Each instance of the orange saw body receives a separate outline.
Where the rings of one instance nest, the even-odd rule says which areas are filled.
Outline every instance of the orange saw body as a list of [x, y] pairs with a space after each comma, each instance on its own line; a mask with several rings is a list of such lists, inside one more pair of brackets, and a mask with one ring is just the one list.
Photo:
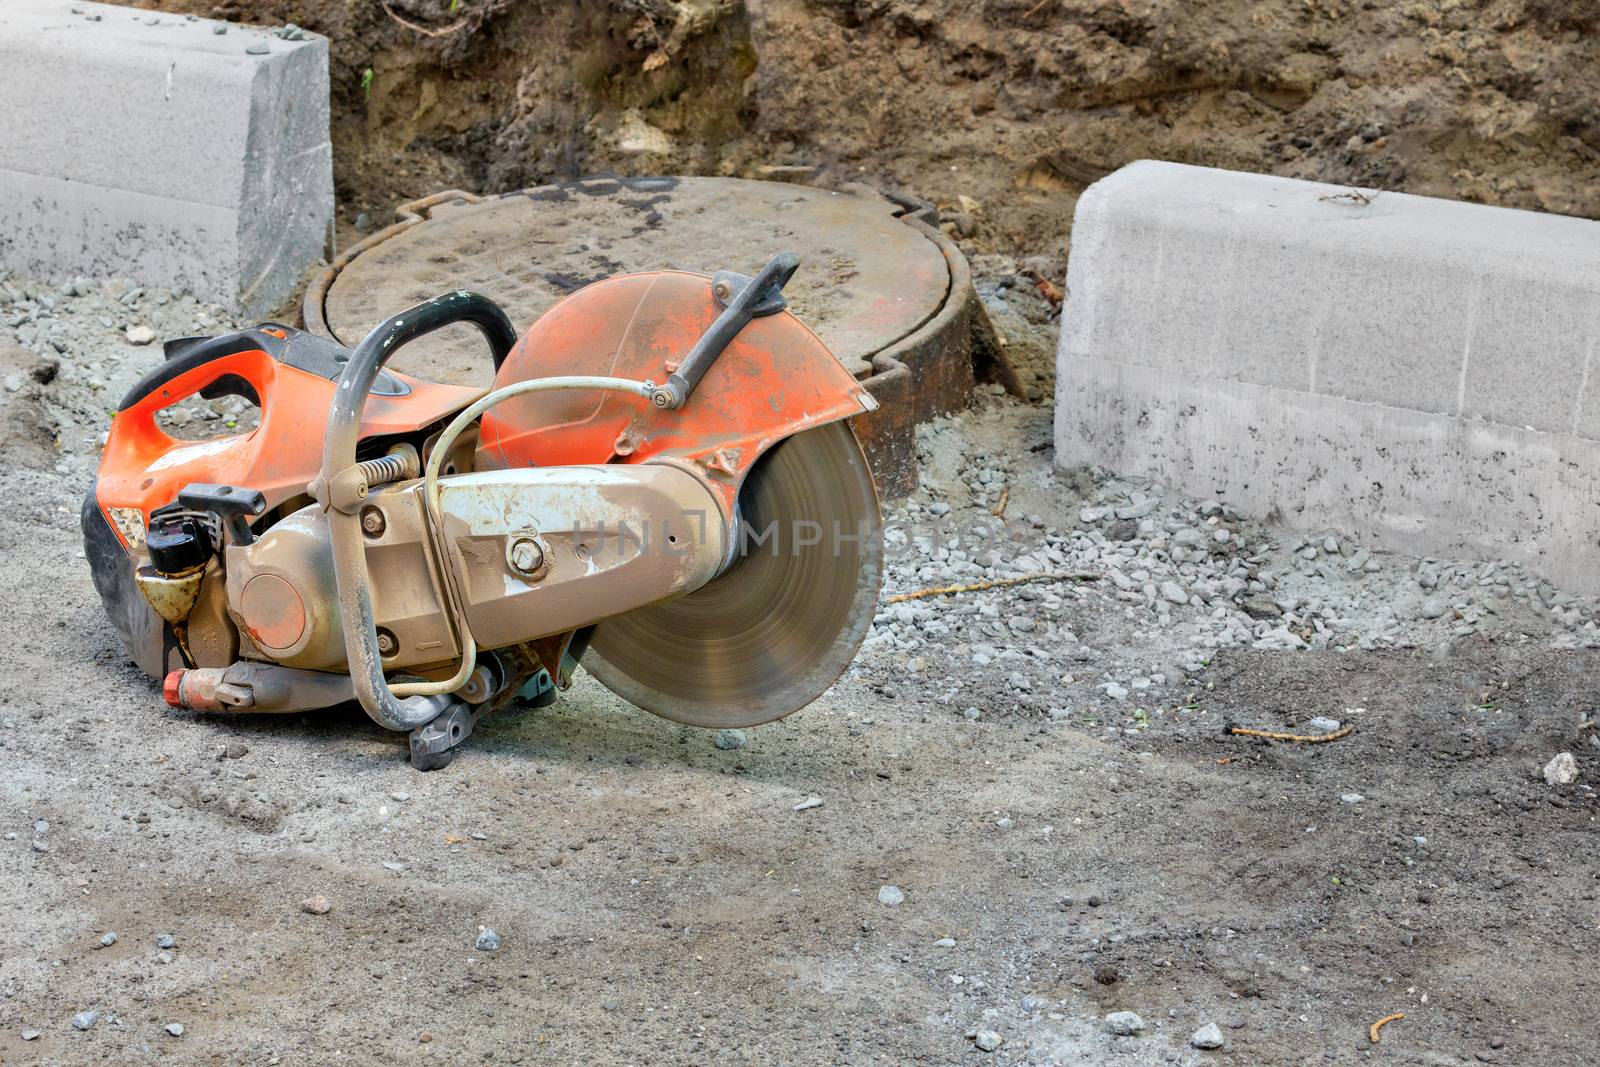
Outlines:
[[[501, 309], [479, 294], [451, 292], [390, 317], [353, 349], [274, 323], [218, 337], [167, 342], [167, 361], [136, 384], [118, 407], [82, 520], [95, 585], [130, 656], [162, 685], [168, 703], [208, 711], [291, 712], [355, 700], [380, 724], [409, 733], [412, 762], [423, 769], [446, 765], [485, 712], [554, 699], [581, 666], [640, 707], [698, 726], [751, 725], [784, 715], [818, 697], [848, 664], [871, 622], [882, 568], [881, 520], [869, 470], [844, 420], [877, 405], [814, 335], [787, 310], [781, 291], [798, 262], [784, 253], [754, 276], [666, 271], [613, 277], [571, 294], [519, 337]], [[489, 391], [434, 383], [383, 369], [393, 352], [419, 337], [461, 321], [482, 331], [497, 371]], [[259, 424], [247, 432], [186, 441], [159, 415], [195, 396], [238, 396], [259, 408]]]

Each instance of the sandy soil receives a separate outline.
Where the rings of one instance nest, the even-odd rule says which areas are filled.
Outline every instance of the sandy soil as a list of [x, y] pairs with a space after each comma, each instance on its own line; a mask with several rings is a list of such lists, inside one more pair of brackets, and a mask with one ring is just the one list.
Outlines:
[[[1158, 615], [1094, 582], [1056, 604], [1015, 591], [934, 602], [917, 649], [878, 639], [824, 700], [732, 749], [624, 706], [585, 678], [556, 708], [489, 720], [447, 772], [412, 772], [400, 741], [348, 710], [288, 719], [210, 718], [168, 711], [117, 648], [80, 556], [77, 514], [110, 403], [157, 352], [119, 349], [56, 381], [0, 330], [0, 550], [11, 574], [0, 691], [0, 1063], [1244, 1063], [1581, 1064], [1595, 1061], [1600, 889], [1596, 874], [1595, 651], [1557, 649], [1550, 615], [1514, 604], [1485, 629], [1458, 637], [1442, 623], [1409, 648], [1284, 653], [1228, 648], [1149, 694], [1109, 698], [1101, 669], [1060, 681], [1076, 642], [1152, 675], [1179, 651]], [[1128, 159], [1156, 156], [1597, 216], [1596, 12], [1576, 0], [1252, 3], [1241, 0], [1005, 1], [978, 9], [950, 0], [529, 4], [393, 0], [394, 12], [443, 36], [410, 30], [377, 5], [281, 0], [144, 0], [145, 7], [302, 24], [334, 36], [335, 141], [344, 236], [409, 198], [452, 184], [485, 191], [610, 169], [872, 179], [936, 201], [970, 254], [1008, 254], [1041, 277], [1060, 279], [1073, 202], [1086, 184]], [[1094, 479], [1051, 468], [1048, 410], [995, 401], [946, 430], [962, 471], [1004, 460], [1019, 515], [995, 550], [1012, 558], [1041, 550], [1046, 530], [1075, 530]], [[1327, 745], [1276, 744], [1223, 735], [1226, 723], [1298, 730], [1314, 714], [1356, 723], [1354, 734]], [[1048, 397], [1049, 316], [1026, 302], [1000, 317]], [[949, 501], [951, 524], [983, 518], [993, 501], [936, 478], [915, 502]], [[1539, 770], [1559, 750], [1577, 754], [1578, 782], [1548, 786]], [[1143, 1036], [1112, 1038], [1100, 1019], [1115, 1009], [1142, 1015]], [[998, 639], [990, 623], [1020, 613], [1049, 615], [1039, 629]], [[1225, 1049], [1201, 1053], [1188, 1037], [1207, 1022], [1223, 1029]], [[480, 925], [503, 936], [497, 953], [473, 949]], [[877, 903], [883, 885], [904, 891], [898, 907]], [[1373, 1046], [1369, 1025], [1403, 1011]]]
[[[98, 396], [158, 357], [133, 351], [99, 389], [33, 377], [37, 357], [9, 348], [7, 416], [57, 428], [61, 451], [13, 443], [0, 479], [0, 540], [13, 577], [0, 637], [14, 652], [0, 685], [5, 768], [0, 795], [0, 1059], [7, 1063], [927, 1063], [1478, 1062], [1576, 1064], [1592, 1061], [1600, 907], [1590, 856], [1596, 843], [1595, 652], [1552, 650], [1550, 623], [1525, 613], [1495, 632], [1386, 653], [1226, 651], [1149, 699], [1111, 700], [1088, 673], [1052, 686], [1072, 642], [1145, 663], [1174, 655], [1170, 636], [1144, 608], [1093, 582], [1052, 609], [1018, 590], [923, 602], [954, 631], [911, 651], [877, 639], [825, 699], [734, 748], [624, 706], [586, 678], [555, 708], [487, 720], [452, 768], [425, 776], [408, 768], [402, 742], [349, 711], [285, 718], [211, 718], [168, 710], [116, 647], [79, 555], [75, 511], [94, 461]], [[1004, 455], [1019, 516], [994, 549], [1006, 557], [1039, 550], [1044, 530], [1071, 529], [1094, 480], [1051, 468], [1048, 411], [994, 398], [988, 408], [939, 428], [929, 485], [895, 513], [948, 499], [958, 525], [990, 516], [989, 498], [959, 489], [964, 473]], [[1354, 734], [1324, 746], [1281, 745], [1223, 735], [1225, 723], [1294, 730], [1317, 713], [1356, 723]], [[983, 608], [1049, 617], [1028, 635], [996, 640]], [[1538, 769], [1557, 750], [1576, 752], [1585, 778], [1549, 787]], [[1114, 1009], [1139, 1013], [1144, 1036], [1112, 1038], [1100, 1023]], [[1226, 1037], [1223, 1051], [1189, 1049], [1189, 1034], [1214, 1021]], [[1016, 660], [1033, 658], [1039, 681], [1018, 692]], [[504, 938], [497, 953], [473, 949], [481, 925]], [[1372, 1047], [1368, 1025], [1403, 1010]], [[986, 641], [1003, 650], [990, 667], [972, 655]], [[995, 1052], [977, 1051], [978, 1031], [1001, 1035]], [[903, 904], [877, 903], [883, 885], [899, 886]], [[83, 1010], [102, 1015], [86, 1032], [69, 1023]], [[333, 905], [321, 916], [300, 907], [316, 894]], [[914, 580], [909, 567], [891, 572], [892, 590]]]
[[1133, 159], [1158, 158], [1594, 217], [1600, 216], [1600, 8], [1586, 0], [990, 0], [621, 0], [533, 4], [498, 0], [389, 0], [388, 5], [310, 0], [135, 0], [141, 7], [267, 23], [296, 22], [331, 38], [336, 174], [343, 221], [385, 222], [397, 201], [451, 186], [487, 193], [600, 173], [708, 173], [837, 183], [860, 179], [935, 201], [974, 251], [1044, 257], [1037, 266], [1059, 283], [1076, 198], [1089, 183]]

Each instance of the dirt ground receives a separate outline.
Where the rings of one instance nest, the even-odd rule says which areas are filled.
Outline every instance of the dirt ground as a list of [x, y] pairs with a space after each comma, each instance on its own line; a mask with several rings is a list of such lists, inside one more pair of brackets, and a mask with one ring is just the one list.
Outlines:
[[[584, 676], [557, 707], [486, 720], [450, 769], [423, 776], [407, 766], [403, 741], [350, 710], [284, 718], [208, 717], [168, 710], [118, 648], [83, 563], [77, 517], [111, 403], [160, 353], [132, 348], [55, 378], [0, 330], [0, 554], [10, 566], [9, 610], [0, 617], [0, 1064], [270, 1064], [485, 1063], [1590, 1064], [1600, 1048], [1600, 872], [1596, 872], [1599, 660], [1593, 648], [1559, 648], [1552, 613], [1515, 602], [1477, 629], [1455, 614], [1381, 650], [1226, 648], [1180, 669], [1182, 625], [1104, 582], [921, 602], [931, 614], [880, 628], [829, 695], [735, 748], [629, 708]], [[870, 181], [934, 201], [975, 262], [998, 253], [1059, 281], [1076, 195], [1127, 160], [1151, 156], [1600, 216], [1600, 13], [1580, 0], [1353, 2], [930, 0], [610, 0], [596, 4], [450, 0], [140, 0], [145, 7], [303, 26], [331, 35], [342, 241], [407, 199], [451, 185], [486, 191], [610, 170]], [[1044, 551], [1098, 499], [1093, 477], [1052, 467], [1049, 409], [987, 397], [940, 437], [961, 456], [891, 517], [919, 522], [948, 502], [939, 531], [984, 520], [993, 498], [963, 486], [973, 470], [1001, 466], [1019, 517], [990, 548], [1010, 560]], [[1356, 725], [1342, 740], [1302, 746], [1225, 735], [1228, 723], [1299, 732], [1318, 714]], [[1003, 327], [1038, 354], [1051, 352], [1049, 315], [1030, 303]], [[1562, 750], [1577, 755], [1579, 781], [1549, 786], [1539, 769]], [[1139, 1037], [1106, 1034], [1102, 1017], [1126, 1009], [1145, 1020]], [[1106, 686], [1133, 673], [1164, 682], [1116, 699]], [[909, 563], [890, 569], [890, 593], [923, 585]], [[1223, 1049], [1192, 1049], [1189, 1035], [1215, 1022]], [[504, 938], [498, 952], [474, 950], [483, 925]], [[1419, 561], [1385, 558], [1391, 572], [1417, 574]]]
[[484, 193], [598, 174], [705, 173], [837, 183], [858, 179], [936, 202], [972, 251], [1044, 257], [1037, 266], [1059, 283], [1076, 199], [1086, 185], [1133, 159], [1158, 158], [1593, 217], [1600, 211], [1600, 8], [1587, 0], [972, 0], [327, 0], [135, 0], [141, 7], [271, 24], [292, 21], [331, 38], [336, 174], [343, 222], [386, 223], [396, 202], [452, 186]]
[[[403, 743], [350, 710], [294, 717], [207, 717], [168, 710], [118, 649], [78, 552], [77, 504], [93, 466], [98, 391], [32, 374], [37, 358], [12, 349], [6, 424], [57, 427], [60, 452], [24, 434], [7, 444], [0, 543], [14, 575], [0, 637], [13, 652], [0, 686], [5, 772], [0, 778], [0, 1061], [7, 1063], [1184, 1063], [1593, 1063], [1599, 934], [1593, 728], [1600, 664], [1593, 650], [1553, 650], [1549, 621], [1506, 607], [1496, 631], [1385, 652], [1225, 650], [1165, 689], [1113, 700], [1091, 667], [1060, 673], [1077, 643], [1110, 661], [1172, 658], [1174, 637], [1135, 596], [1093, 582], [1041, 601], [1031, 588], [927, 601], [926, 641], [894, 640], [889, 614], [847, 676], [818, 703], [724, 751], [709, 736], [628, 708], [585, 677], [555, 708], [488, 719], [450, 769], [425, 775], [408, 767]], [[890, 510], [895, 524], [946, 500], [948, 530], [990, 518], [988, 498], [960, 488], [968, 473], [1003, 458], [1020, 520], [990, 547], [1005, 558], [1044, 550], [1048, 532], [1075, 529], [1094, 480], [1051, 467], [1048, 410], [996, 398], [933, 433], [926, 488]], [[1355, 723], [1353, 734], [1324, 745], [1279, 744], [1223, 735], [1227, 723], [1303, 732], [1314, 714]], [[1576, 752], [1585, 777], [1549, 787], [1538, 769], [1559, 750]], [[1111, 1037], [1100, 1019], [1122, 1009], [1143, 1017], [1142, 1037]], [[157, 353], [144, 348], [107, 373], [112, 394]], [[1208, 1022], [1222, 1028], [1223, 1050], [1197, 1052], [1188, 1037]], [[916, 560], [891, 566], [891, 591], [916, 584]], [[1027, 634], [1006, 634], [1005, 619], [1020, 611], [1043, 621]], [[481, 925], [504, 938], [497, 953], [473, 949]], [[1402, 1010], [1374, 1047], [1367, 1027]], [[83, 1010], [102, 1015], [86, 1032], [69, 1023]], [[877, 902], [886, 884], [905, 894], [897, 907]], [[333, 906], [320, 916], [301, 909], [317, 894]], [[977, 1050], [981, 1031], [1000, 1035], [998, 1050]]]

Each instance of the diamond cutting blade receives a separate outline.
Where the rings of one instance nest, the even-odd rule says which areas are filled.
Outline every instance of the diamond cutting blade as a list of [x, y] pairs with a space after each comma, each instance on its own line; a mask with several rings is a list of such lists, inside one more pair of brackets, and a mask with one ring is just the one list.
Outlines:
[[838, 422], [802, 432], [769, 450], [748, 475], [740, 494], [741, 531], [738, 550], [728, 568], [700, 589], [678, 598], [606, 620], [597, 626], [582, 665], [610, 690], [641, 708], [678, 722], [705, 728], [738, 728], [770, 722], [805, 706], [826, 691], [849, 664], [867, 633], [875, 611], [883, 570], [882, 524], [876, 491], [861, 448], [846, 423]]

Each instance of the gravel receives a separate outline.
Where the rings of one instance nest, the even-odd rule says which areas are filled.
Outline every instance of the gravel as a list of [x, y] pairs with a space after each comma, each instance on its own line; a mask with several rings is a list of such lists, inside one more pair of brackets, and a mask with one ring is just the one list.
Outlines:
[[300, 902], [301, 911], [314, 915], [327, 915], [332, 909], [333, 905], [327, 897], [322, 895], [316, 895], [305, 899]]
[[1209, 1023], [1194, 1032], [1190, 1039], [1190, 1045], [1198, 1049], [1211, 1050], [1222, 1048], [1224, 1044], [1224, 1037], [1220, 1028], [1216, 1023]]
[[76, 1030], [86, 1031], [95, 1025], [101, 1019], [100, 1012], [93, 1010], [85, 1010], [74, 1015], [71, 1019], [71, 1024]]
[[[1597, 601], [1561, 592], [1516, 564], [1408, 557], [1375, 551], [1344, 531], [1298, 534], [1243, 514], [1224, 501], [1187, 498], [1151, 481], [1096, 468], [1065, 470], [1052, 466], [1047, 447], [1054, 433], [1047, 413], [996, 395], [977, 416], [928, 422], [918, 428], [919, 487], [911, 496], [886, 504], [886, 596], [936, 587], [1033, 578], [1019, 584], [881, 605], [857, 664], [885, 682], [945, 678], [951, 709], [976, 723], [1031, 716], [1100, 727], [1110, 740], [1126, 743], [1184, 722], [1198, 702], [1197, 681], [1220, 651], [1242, 649], [1273, 653], [1435, 650], [1470, 636], [1540, 642], [1551, 649], [1600, 648]], [[1339, 731], [1352, 712], [1310, 691], [1285, 704], [1280, 721], [1240, 724], [1315, 733]], [[981, 690], [991, 698], [980, 710], [972, 700]]]
[[715, 747], [721, 750], [735, 750], [743, 748], [747, 742], [747, 736], [745, 731], [740, 729], [724, 729], [716, 731], [713, 740]]
[[904, 902], [905, 895], [902, 889], [895, 885], [884, 885], [878, 890], [877, 899], [880, 904], [891, 907], [897, 906]]
[[[989, 580], [1045, 571], [1104, 574], [1096, 581], [1048, 581], [887, 606], [875, 618], [868, 644], [841, 690], [883, 685], [877, 696], [913, 718], [941, 712], [944, 721], [927, 733], [960, 736], [966, 745], [956, 753], [940, 752], [954, 764], [987, 765], [994, 752], [990, 744], [1015, 732], [1014, 718], [1036, 716], [1039, 752], [1057, 753], [1068, 746], [1063, 737], [1042, 737], [1059, 719], [1077, 728], [1101, 731], [1116, 746], [1137, 746], [1138, 754], [1149, 754], [1151, 732], [1159, 732], [1199, 714], [1190, 707], [1192, 696], [1210, 684], [1204, 665], [1221, 649], [1259, 649], [1278, 662], [1295, 662], [1299, 650], [1355, 651], [1368, 648], [1414, 650], [1411, 661], [1422, 661], [1457, 637], [1461, 627], [1495, 638], [1552, 648], [1600, 647], [1594, 601], [1569, 595], [1513, 567], [1375, 554], [1380, 571], [1350, 570], [1347, 557], [1327, 554], [1321, 533], [1312, 540], [1234, 512], [1221, 501], [1194, 501], [1144, 481], [1097, 470], [1071, 472], [1054, 469], [1049, 461], [1049, 413], [991, 398], [978, 416], [926, 426], [918, 434], [924, 460], [921, 488], [909, 498], [886, 505], [891, 539], [885, 593], [904, 592], [930, 585]], [[219, 330], [223, 322], [186, 295], [143, 293], [126, 304], [114, 296], [114, 286], [93, 283], [82, 295], [22, 283], [28, 294], [18, 304], [0, 287], [0, 347], [10, 318], [28, 303], [21, 327], [30, 350], [50, 355], [66, 388], [42, 386], [24, 372], [19, 396], [41, 396], [63, 441], [40, 472], [47, 477], [58, 467], [73, 485], [87, 484], [106, 411], [132, 378], [161, 362], [159, 346], [130, 346], [123, 331], [135, 320], [153, 325], [161, 338]], [[293, 856], [302, 833], [316, 830], [318, 843], [308, 852], [331, 856], [339, 844], [382, 840], [384, 851], [360, 856], [363, 868], [393, 851], [392, 841], [364, 827], [347, 838], [337, 827], [340, 819], [352, 823], [369, 815], [362, 798], [384, 795], [398, 780], [378, 778], [363, 756], [354, 757], [355, 771], [322, 763], [331, 780], [301, 794], [291, 778], [302, 771], [284, 753], [339, 754], [344, 737], [310, 729], [279, 738], [268, 725], [250, 729], [272, 757], [235, 765], [214, 762], [219, 735], [237, 728], [209, 722], [162, 723], [173, 730], [161, 742], [178, 750], [203, 731], [206, 766], [222, 784], [223, 797], [202, 810], [193, 800], [180, 816], [142, 798], [119, 799], [129, 812], [120, 819], [107, 818], [114, 829], [137, 833], [151, 821], [142, 806], [172, 820], [168, 863], [180, 869], [217, 840], [211, 820], [255, 850], [258, 838], [223, 820], [236, 814], [226, 795], [249, 799], [256, 789], [272, 789], [293, 799], [282, 824], [259, 839]], [[854, 737], [859, 718], [847, 722], [841, 709], [852, 705], [824, 703], [783, 730], [798, 730], [803, 739], [851, 734], [851, 756], [882, 765], [849, 770], [830, 794], [842, 813], [863, 802], [856, 775], [890, 795], [915, 789], [920, 778], [931, 773], [902, 740], [888, 750], [882, 724], [863, 739]], [[1021, 829], [1004, 836], [986, 832], [973, 838], [1007, 843], [973, 869], [987, 880], [1018, 857], [1052, 851], [1043, 823], [1044, 814], [1021, 806], [1018, 798], [1004, 798], [1022, 816]], [[1263, 714], [1281, 714], [1284, 729], [1323, 713], [1343, 715], [1330, 687], [1300, 685], [1283, 690], [1281, 708], [1271, 701], [1260, 705]], [[1112, 746], [1093, 746], [1104, 751], [1105, 767], [1085, 765], [1083, 781], [1092, 784], [1095, 796], [1142, 790], [1128, 752]], [[369, 889], [365, 881], [340, 880], [321, 868], [306, 877], [335, 892], [352, 917], [384, 909], [390, 889]], [[495, 829], [496, 848], [463, 850], [451, 863], [515, 848], [517, 878], [537, 869], [556, 886], [572, 880], [573, 865], [545, 871], [537, 856], [524, 856], [519, 836]], [[994, 975], [1028, 954], [1008, 957], [984, 946], [1000, 937], [978, 925], [950, 922], [944, 929], [974, 929], [951, 956], [980, 958]], [[761, 798], [760, 813], [770, 819], [798, 796], [797, 782], [760, 768], [748, 779], [729, 779], [730, 783], [768, 785], [777, 777], [783, 789]], [[79, 839], [88, 836], [81, 808], [51, 817], [74, 832], [52, 836], [63, 856], [84, 862]], [[537, 795], [552, 778], [574, 793], [593, 786], [586, 777], [575, 786], [563, 765], [552, 760], [551, 779], [530, 777], [505, 788], [504, 797], [520, 797], [524, 788]], [[1575, 743], [1551, 737], [1517, 758], [1516, 775], [1522, 788], [1532, 788], [1528, 773], [1551, 751]], [[1081, 814], [1085, 824], [1080, 830], [1055, 817], [1057, 841], [1100, 833], [1090, 800], [1081, 811], [1066, 812], [1069, 821]], [[1282, 760], [1299, 760], [1307, 768], [1331, 762], [1338, 745], [1278, 749]], [[58, 1018], [80, 1003], [106, 1002], [92, 990], [79, 989], [78, 996], [32, 1018]], [[1340, 786], [1337, 776], [1306, 784], [1313, 805], [1323, 807]], [[938, 802], [928, 802], [904, 817], [908, 825], [924, 826], [945, 813]], [[1206, 770], [1208, 776], [1249, 772], [1253, 780], [1269, 780], [1267, 762]], [[672, 881], [651, 876], [643, 884], [666, 900], [657, 915], [683, 903], [665, 888]], [[774, 730], [772, 746], [762, 745], [754, 755], [780, 750], [786, 769], [807, 753], [780, 747], [783, 731]], [[1424, 619], [1420, 608], [1429, 596], [1449, 605], [1450, 618]], [[625, 887], [631, 877], [648, 878], [643, 865], [607, 869], [607, 874]], [[282, 886], [250, 887], [269, 908], [282, 907]], [[998, 803], [962, 814], [968, 828], [993, 820]], [[859, 912], [859, 883], [841, 882], [838, 896]], [[1160, 592], [1169, 580], [1191, 594], [1181, 605]], [[809, 833], [826, 828], [826, 821], [788, 820], [784, 824]], [[889, 907], [905, 900], [899, 887], [884, 886], [879, 897]], [[869, 956], [891, 940], [859, 936]], [[1132, 505], [1143, 513], [1138, 519], [1115, 519], [1115, 509]], [[918, 939], [908, 952], [925, 951], [927, 928], [905, 933]], [[246, 783], [242, 775], [252, 766], [274, 781]], [[1027, 909], [1013, 898], [996, 915], [1025, 914]], [[194, 417], [220, 425], [228, 413], [208, 410]], [[319, 925], [348, 946], [342, 924]], [[1007, 487], [1011, 494], [1003, 517], [992, 514]], [[1062, 1009], [1082, 1016], [1092, 1026], [1092, 1006]], [[484, 811], [463, 811], [462, 821], [490, 819]], [[1404, 831], [1425, 830], [1439, 841], [1442, 831], [1421, 823]], [[447, 930], [433, 958], [449, 957]], [[97, 960], [120, 967], [128, 961], [103, 953]], [[1012, 945], [1032, 943], [1013, 930], [1005, 932]], [[164, 980], [196, 961], [184, 959], [180, 966], [160, 973]], [[851, 863], [872, 871], [871, 861], [856, 853]], [[1015, 768], [1026, 768], [1021, 757], [1003, 747]], [[960, 835], [953, 823], [936, 828], [940, 835]], [[407, 973], [390, 957], [384, 961], [391, 974]], [[1013, 674], [1032, 685], [1027, 691], [1009, 684]], [[991, 780], [1016, 774], [996, 764]], [[1382, 805], [1373, 804], [1360, 821], [1378, 817]], [[984, 988], [969, 978], [961, 997]], [[92, 929], [93, 917], [76, 922], [74, 930]], [[120, 774], [135, 775], [132, 762], [117, 765]], [[619, 911], [638, 906], [611, 899], [610, 906]], [[108, 687], [128, 685], [112, 670]], [[153, 849], [136, 854], [153, 862], [160, 853]], [[322, 908], [307, 911], [324, 915], [332, 906], [321, 896]], [[29, 859], [29, 864], [53, 868], [55, 861]], [[1247, 845], [1235, 841], [1218, 847], [1245, 850]], [[992, 981], [989, 995], [999, 995], [1005, 987]], [[931, 898], [919, 889], [920, 913]], [[741, 835], [754, 833], [754, 822], [740, 826]], [[1354, 539], [1338, 536], [1341, 553]], [[668, 872], [681, 878], [690, 862]], [[479, 773], [471, 767], [457, 767], [457, 775]], [[1018, 628], [1012, 620], [1031, 621], [1032, 629]], [[901, 758], [917, 767], [902, 774]], [[1028, 891], [1040, 889], [1037, 869]], [[961, 1036], [957, 1030], [944, 1032], [952, 1042]], [[883, 898], [883, 890], [893, 890], [893, 904]], [[110, 879], [102, 865], [96, 881]], [[587, 728], [574, 716], [573, 731]], [[1154, 767], [1161, 758], [1137, 763]], [[1206, 534], [1197, 543], [1190, 530]], [[363, 734], [349, 744], [367, 744]], [[919, 661], [920, 678], [909, 668]], [[918, 886], [938, 884], [925, 877]]]
[[502, 945], [502, 939], [496, 931], [488, 927], [481, 927], [474, 943], [474, 948], [479, 951], [490, 952], [498, 951]]
[[1146, 1026], [1145, 1022], [1137, 1013], [1130, 1011], [1118, 1011], [1106, 1015], [1103, 1021], [1103, 1027], [1107, 1033], [1117, 1036], [1133, 1036], [1142, 1032]]
[[976, 1048], [985, 1052], [991, 1052], [997, 1050], [1003, 1042], [1001, 1034], [992, 1030], [980, 1030], [975, 1034], [974, 1041]]
[[1542, 774], [1545, 781], [1550, 786], [1571, 784], [1577, 780], [1579, 772], [1575, 758], [1571, 752], [1561, 752], [1555, 756], [1543, 767]]

